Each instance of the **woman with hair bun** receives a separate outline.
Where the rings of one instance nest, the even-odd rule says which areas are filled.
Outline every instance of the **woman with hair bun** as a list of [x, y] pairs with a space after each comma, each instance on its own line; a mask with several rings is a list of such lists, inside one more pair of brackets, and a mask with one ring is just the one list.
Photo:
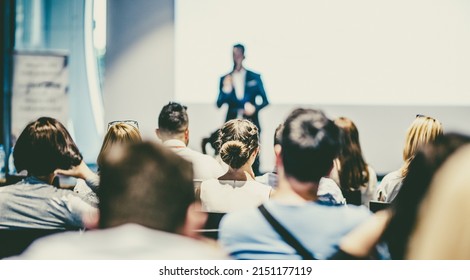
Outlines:
[[256, 207], [269, 199], [272, 188], [256, 181], [252, 166], [259, 151], [259, 135], [257, 127], [251, 122], [247, 120], [235, 119], [226, 122], [220, 130], [217, 144], [221, 158], [229, 167], [228, 172], [217, 179], [212, 179], [203, 181], [200, 187], [200, 197], [204, 211], [225, 213], [230, 212], [248, 207]]

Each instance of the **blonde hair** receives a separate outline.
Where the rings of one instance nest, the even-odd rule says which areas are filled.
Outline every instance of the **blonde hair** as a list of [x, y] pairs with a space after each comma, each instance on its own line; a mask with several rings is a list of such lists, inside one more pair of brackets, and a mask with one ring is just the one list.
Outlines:
[[425, 116], [418, 115], [411, 125], [408, 129], [406, 136], [405, 144], [403, 152], [403, 157], [404, 163], [401, 169], [402, 176], [405, 177], [408, 172], [408, 168], [411, 161], [414, 157], [418, 150], [422, 148], [426, 144], [435, 140], [438, 136], [443, 134], [443, 127], [441, 123], [437, 120], [433, 118]]
[[111, 126], [110, 126], [104, 138], [102, 146], [97, 159], [97, 164], [99, 169], [103, 165], [104, 159], [110, 151], [116, 144], [120, 145], [124, 144], [125, 145], [142, 142], [142, 138], [139, 129], [129, 124], [123, 123], [117, 123]]
[[470, 145], [469, 144], [457, 150], [442, 166], [436, 173], [431, 183], [430, 189], [420, 207], [416, 227], [410, 238], [407, 257], [409, 259], [470, 259], [470, 221], [467, 219], [470, 214], [470, 205], [467, 200], [470, 196], [470, 160]]

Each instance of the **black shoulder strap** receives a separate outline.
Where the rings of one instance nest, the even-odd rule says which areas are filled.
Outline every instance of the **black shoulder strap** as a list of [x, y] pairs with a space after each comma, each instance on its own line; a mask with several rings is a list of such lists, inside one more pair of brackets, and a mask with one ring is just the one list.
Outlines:
[[311, 252], [306, 249], [292, 234], [273, 217], [267, 210], [264, 205], [260, 205], [258, 208], [262, 214], [270, 224], [273, 228], [282, 238], [285, 242], [295, 249], [300, 256], [305, 260], [316, 260]]

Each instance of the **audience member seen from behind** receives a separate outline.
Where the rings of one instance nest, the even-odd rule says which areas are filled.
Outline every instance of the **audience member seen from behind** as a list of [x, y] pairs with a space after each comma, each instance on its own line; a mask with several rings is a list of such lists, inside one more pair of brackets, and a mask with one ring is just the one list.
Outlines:
[[376, 195], [375, 194], [376, 200], [387, 202], [392, 202], [398, 193], [401, 187], [403, 179], [408, 174], [408, 166], [418, 150], [424, 145], [435, 140], [438, 136], [443, 134], [443, 126], [439, 121], [433, 118], [421, 115], [417, 115], [415, 119], [409, 128], [406, 135], [405, 146], [403, 152], [403, 158], [404, 162], [401, 168], [386, 175], [377, 188]]
[[60, 122], [55, 119], [47, 117], [42, 117], [28, 124], [19, 137], [15, 145], [14, 154], [14, 164], [19, 173], [26, 169], [28, 176], [16, 184], [0, 188], [0, 229], [16, 230], [23, 229], [46, 229], [69, 230], [85, 228], [84, 219], [91, 219], [96, 213], [96, 208], [85, 202], [84, 198], [70, 190], [58, 188], [52, 185], [56, 169], [69, 169], [84, 163], [82, 156], [67, 130]]
[[[334, 205], [339, 205], [346, 204], [345, 199], [337, 183], [330, 179], [325, 177], [321, 178], [317, 194], [319, 199], [323, 202], [328, 203]], [[256, 177], [256, 180], [261, 183], [269, 185], [274, 188], [278, 187], [277, 186], [278, 180], [278, 176], [276, 168], [274, 168], [274, 172], [269, 172], [261, 176]], [[284, 126], [285, 125], [281, 124], [275, 129], [274, 140], [274, 152], [275, 156], [279, 155], [281, 151], [281, 146], [282, 134]]]
[[191, 164], [160, 145], [148, 142], [144, 142], [110, 154], [104, 161], [100, 171], [101, 180], [98, 194], [100, 201], [99, 207], [100, 211], [99, 229], [88, 231], [81, 235], [61, 234], [35, 242], [22, 257], [26, 259], [217, 259], [226, 258], [226, 255], [214, 246], [195, 239], [195, 230], [200, 229], [205, 221], [205, 215], [195, 211], [195, 199]]
[[[276, 161], [279, 178], [278, 188], [270, 201], [263, 204], [265, 210], [253, 208], [228, 214], [222, 220], [220, 230], [220, 242], [232, 256], [238, 259], [326, 259], [335, 253], [341, 237], [368, 218], [371, 213], [365, 208], [352, 205], [348, 207], [326, 204], [317, 200], [317, 191], [320, 179], [328, 174], [333, 166], [333, 160], [337, 157], [340, 147], [339, 128], [320, 111], [312, 109], [296, 109], [290, 114], [285, 122], [282, 136], [281, 153], [277, 156]], [[303, 249], [294, 249], [269, 222], [265, 217], [271, 214], [301, 245]]]
[[223, 174], [224, 174], [224, 170], [220, 164], [213, 158], [193, 150], [186, 146], [189, 144], [189, 120], [186, 106], [173, 102], [171, 102], [164, 106], [159, 114], [158, 123], [159, 128], [156, 131], [157, 136], [161, 139], [164, 145], [180, 156], [191, 162], [193, 166], [195, 180], [203, 180], [217, 178]]
[[[141, 142], [142, 140], [137, 121], [129, 120], [124, 121], [114, 121], [109, 123], [107, 132], [105, 136], [97, 159], [98, 171], [101, 169], [105, 157], [117, 147], [124, 145], [128, 145]], [[98, 203], [98, 200], [96, 196], [97, 189], [99, 185], [99, 176], [92, 171], [88, 167], [85, 163], [83, 163], [69, 170], [57, 170], [56, 173], [59, 174], [79, 178], [74, 189], [75, 192], [87, 197], [90, 202]]]
[[103, 143], [98, 156], [97, 161], [98, 169], [100, 170], [104, 163], [104, 161], [107, 155], [112, 152], [113, 149], [119, 146], [125, 146], [142, 142], [142, 138], [136, 121], [114, 121], [109, 123], [107, 132], [104, 138]]
[[470, 221], [467, 219], [470, 214], [470, 205], [467, 200], [470, 195], [470, 146], [466, 145], [460, 149], [446, 161], [436, 174], [431, 183], [430, 188], [419, 209], [415, 228], [410, 238], [410, 243], [408, 247], [407, 259], [450, 260], [454, 260], [458, 259], [465, 260], [470, 260]]
[[359, 139], [359, 133], [355, 124], [349, 118], [341, 117], [335, 120], [335, 124], [342, 130], [342, 146], [338, 157], [334, 162], [334, 167], [330, 175], [330, 176], [341, 188], [346, 200], [356, 191], [360, 191], [361, 195], [361, 204], [369, 207], [369, 202], [373, 197], [377, 183], [377, 177], [375, 172], [370, 165], [368, 165], [364, 159]]
[[396, 198], [392, 203], [390, 210], [381, 211], [367, 223], [370, 225], [362, 225], [356, 229], [357, 233], [353, 233], [342, 241], [341, 246], [342, 250], [357, 258], [366, 258], [373, 247], [379, 240], [387, 244], [392, 259], [404, 259], [409, 242], [409, 238], [415, 225], [419, 208], [423, 199], [428, 191], [431, 181], [435, 173], [447, 159], [457, 150], [461, 147], [470, 143], [470, 137], [464, 135], [453, 133], [442, 135], [437, 137], [435, 141], [427, 144], [417, 152], [415, 156], [409, 164], [407, 176], [403, 179], [403, 184]]
[[270, 186], [262, 184], [256, 181], [252, 166], [259, 151], [259, 136], [257, 127], [251, 122], [247, 120], [236, 119], [226, 122], [220, 130], [218, 142], [219, 150], [221, 158], [229, 167], [228, 171], [217, 179], [203, 181], [200, 187], [200, 197], [204, 211], [225, 213], [257, 206], [268, 200], [272, 189]]

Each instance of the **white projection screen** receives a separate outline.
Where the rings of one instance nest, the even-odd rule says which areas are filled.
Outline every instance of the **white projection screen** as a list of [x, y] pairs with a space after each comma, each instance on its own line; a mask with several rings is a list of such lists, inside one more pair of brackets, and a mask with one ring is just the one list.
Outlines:
[[232, 64], [231, 52], [233, 44], [242, 43], [246, 48], [245, 67], [261, 74], [271, 103], [286, 104], [415, 105], [435, 105], [439, 106], [470, 105], [470, 1], [460, 0], [401, 0], [387, 1], [365, 0], [189, 0], [175, 0], [175, 96], [178, 101], [189, 103], [215, 103], [220, 76], [230, 71]]

